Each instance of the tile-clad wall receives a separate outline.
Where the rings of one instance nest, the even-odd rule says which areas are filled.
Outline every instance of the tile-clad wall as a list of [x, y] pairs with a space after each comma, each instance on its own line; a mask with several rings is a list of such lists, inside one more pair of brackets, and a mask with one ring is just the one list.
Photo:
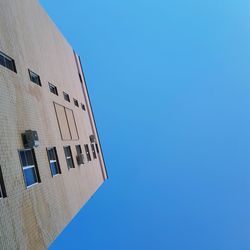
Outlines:
[[[75, 145], [80, 144], [84, 153], [84, 144], [90, 143], [89, 136], [97, 131], [91, 127], [92, 115], [73, 104], [73, 98], [77, 99], [79, 103], [89, 104], [83, 93], [72, 48], [68, 44], [36, 0], [14, 0], [4, 1], [0, 0], [0, 50], [14, 59], [16, 63], [17, 74], [5, 68], [0, 65], [0, 161], [8, 197], [0, 200], [0, 249], [45, 249], [103, 182], [103, 160], [100, 153], [99, 159], [77, 166]], [[26, 188], [18, 154], [18, 150], [23, 148], [21, 133], [28, 129], [36, 130], [39, 136], [40, 146], [35, 149], [36, 157], [41, 178], [41, 183], [31, 188]], [[79, 140], [62, 141], [55, 113], [54, 102], [73, 110], [79, 135]], [[62, 174], [52, 178], [47, 158], [46, 147], [56, 146]], [[63, 149], [65, 145], [71, 145], [75, 168], [68, 170]], [[31, 82], [29, 78], [28, 69], [30, 69], [39, 75], [41, 79], [42, 87]], [[54, 95], [49, 90], [48, 81], [57, 86], [59, 96]], [[66, 102], [63, 97], [63, 90], [70, 95], [71, 103]]]

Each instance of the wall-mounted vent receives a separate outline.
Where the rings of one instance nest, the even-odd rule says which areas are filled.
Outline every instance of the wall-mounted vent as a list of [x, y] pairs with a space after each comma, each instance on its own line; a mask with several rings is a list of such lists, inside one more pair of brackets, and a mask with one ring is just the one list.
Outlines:
[[90, 140], [91, 143], [95, 143], [96, 141], [95, 135], [91, 135], [89, 136]]
[[78, 165], [84, 164], [84, 154], [83, 153], [78, 155], [77, 154], [76, 158]]

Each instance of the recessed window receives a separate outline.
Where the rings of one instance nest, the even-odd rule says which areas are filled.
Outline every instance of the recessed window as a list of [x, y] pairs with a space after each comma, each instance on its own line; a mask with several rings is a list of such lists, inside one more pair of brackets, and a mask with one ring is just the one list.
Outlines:
[[41, 85], [40, 76], [33, 72], [34, 71], [28, 70], [29, 72], [29, 76], [31, 81], [36, 84], [40, 86], [43, 86]]
[[85, 144], [84, 147], [85, 147], [85, 151], [87, 156], [87, 160], [90, 161], [91, 161], [91, 158], [88, 144]]
[[7, 197], [6, 191], [5, 187], [2, 173], [1, 166], [0, 167], [0, 199], [2, 199], [6, 197]]
[[7, 68], [16, 73], [17, 73], [16, 69], [15, 62], [13, 59], [1, 52], [0, 53], [0, 65], [1, 65]]
[[95, 149], [95, 144], [93, 143], [91, 143], [91, 147], [94, 160], [95, 159], [97, 158], [97, 157]]
[[74, 168], [74, 164], [72, 156], [72, 154], [70, 146], [66, 146], [65, 145], [64, 150], [65, 155], [68, 168], [68, 169], [73, 168]]
[[76, 158], [78, 165], [84, 164], [85, 159], [84, 158], [84, 154], [82, 152], [81, 145], [76, 145], [76, 148], [77, 154]]
[[82, 110], [84, 110], [85, 112], [86, 109], [84, 104], [81, 104]]
[[28, 149], [26, 150], [20, 150], [19, 153], [21, 163], [23, 171], [25, 182], [27, 187], [30, 187], [37, 183], [41, 182], [38, 169], [36, 160], [35, 156], [35, 152], [34, 149]]
[[51, 147], [53, 148], [48, 148], [47, 151], [48, 158], [50, 166], [52, 176], [57, 176], [55, 175], [61, 174], [61, 171], [59, 163], [58, 158], [57, 152], [55, 147]]
[[76, 99], [72, 99], [74, 100], [74, 105], [78, 107], [79, 107], [79, 104], [77, 100]]
[[82, 78], [80, 73], [78, 73], [79, 75], [80, 82], [83, 83]]
[[76, 147], [77, 155], [81, 155], [82, 153], [81, 145], [76, 145]]
[[50, 92], [58, 96], [58, 94], [57, 87], [54, 85], [50, 83], [48, 83], [49, 85]]
[[64, 92], [63, 93], [64, 99], [69, 102], [70, 102], [70, 99], [69, 94], [68, 94]]
[[96, 149], [96, 151], [99, 155], [99, 148], [97, 143], [95, 143]]

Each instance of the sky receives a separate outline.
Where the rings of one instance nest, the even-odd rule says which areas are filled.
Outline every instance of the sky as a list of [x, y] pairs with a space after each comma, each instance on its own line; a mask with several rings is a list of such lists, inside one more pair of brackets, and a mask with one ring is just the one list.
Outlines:
[[49, 0], [39, 0], [70, 43], [81, 57], [109, 175], [109, 179], [95, 194], [51, 246], [50, 250], [244, 250], [250, 250], [250, 70], [250, 2], [246, 0], [128, 0], [124, 1], [110, 0], [73, 0], [69, 1]]

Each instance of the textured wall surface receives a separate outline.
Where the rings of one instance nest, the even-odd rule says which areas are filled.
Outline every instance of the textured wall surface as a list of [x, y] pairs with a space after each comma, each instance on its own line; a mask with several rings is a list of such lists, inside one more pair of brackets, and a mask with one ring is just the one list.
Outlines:
[[[0, 249], [46, 249], [49, 245], [103, 182], [107, 177], [101, 151], [96, 160], [91, 153], [92, 161], [79, 166], [77, 165], [75, 145], [80, 144], [84, 153], [84, 144], [90, 144], [89, 136], [94, 134], [99, 145], [97, 133], [94, 122], [85, 83], [80, 81], [79, 74], [84, 79], [78, 57], [74, 55], [73, 50], [44, 11], [36, 0], [0, 0], [0, 50], [16, 61], [17, 74], [0, 65], [0, 163], [7, 193], [7, 197], [0, 200]], [[40, 146], [34, 149], [42, 182], [30, 188], [26, 188], [18, 153], [18, 149], [23, 149], [21, 133], [29, 129], [38, 131]], [[79, 136], [78, 140], [62, 140], [53, 103], [59, 104], [73, 111]], [[52, 178], [47, 156], [46, 147], [56, 147], [62, 173]], [[68, 170], [63, 149], [67, 145], [71, 145], [75, 168]], [[41, 87], [31, 82], [29, 78], [28, 69], [32, 70], [40, 76], [42, 85]], [[59, 96], [52, 94], [49, 89], [48, 82], [57, 86]], [[74, 105], [73, 98], [77, 99], [79, 104], [83, 103], [86, 107], [86, 111]], [[63, 90], [70, 95], [71, 102], [64, 101]]]

